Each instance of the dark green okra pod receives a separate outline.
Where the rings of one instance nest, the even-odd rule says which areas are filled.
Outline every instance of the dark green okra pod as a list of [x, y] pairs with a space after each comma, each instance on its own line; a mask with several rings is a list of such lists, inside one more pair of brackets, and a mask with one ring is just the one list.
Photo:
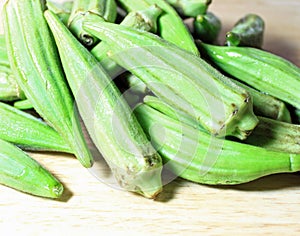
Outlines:
[[70, 86], [74, 95], [83, 120], [90, 136], [110, 167], [115, 177], [121, 186], [126, 190], [135, 192], [149, 198], [154, 198], [162, 189], [161, 177], [162, 163], [161, 158], [151, 145], [136, 118], [114, 83], [91, 53], [78, 42], [62, 23], [58, 20], [56, 16], [47, 10], [45, 16], [52, 31], [59, 49], [60, 57]]
[[87, 13], [96, 15], [100, 17], [109, 22], [113, 22], [116, 20], [117, 12], [117, 6], [115, 0], [74, 0], [73, 8], [72, 9], [71, 14], [68, 21], [68, 26], [75, 36], [85, 45], [89, 47], [94, 45], [99, 41], [94, 37], [86, 32], [82, 28], [82, 23], [84, 20]]
[[267, 149], [227, 140], [218, 139], [207, 134], [175, 120], [145, 105], [141, 105], [135, 109], [135, 113], [139, 121], [162, 157], [164, 162], [164, 168], [168, 169], [176, 175], [191, 181], [204, 184], [217, 185], [229, 185], [245, 183], [267, 175], [278, 173], [288, 173], [300, 171], [300, 155], [273, 151]]
[[87, 145], [82, 132], [78, 114], [74, 105], [74, 101], [66, 81], [58, 54], [56, 46], [43, 14], [45, 7], [45, 2], [41, 0], [8, 0], [4, 6], [3, 17], [7, 48], [11, 67], [17, 82], [35, 109], [46, 122], [56, 129], [70, 147], [77, 158], [85, 167], [92, 167], [93, 159]]
[[34, 151], [56, 151], [63, 152], [72, 153], [72, 151], [59, 134], [55, 130], [39, 119], [38, 119], [31, 115], [17, 109], [11, 106], [0, 102], [0, 139], [13, 143], [23, 149]]
[[214, 43], [217, 39], [221, 29], [221, 22], [213, 13], [209, 12], [205, 14], [196, 16], [193, 22], [193, 28], [195, 37], [200, 40], [207, 43]]
[[263, 19], [259, 16], [255, 14], [247, 14], [247, 15], [240, 19], [234, 26], [231, 31], [227, 32], [226, 35], [226, 45], [231, 46], [247, 46], [261, 48], [263, 43], [264, 28], [265, 28]]
[[163, 10], [163, 14], [159, 17], [158, 21], [159, 35], [166, 40], [177, 45], [177, 46], [190, 52], [195, 55], [199, 55], [199, 52], [189, 31], [176, 11], [166, 1], [162, 0], [118, 0], [121, 6], [125, 8], [128, 12], [135, 11], [144, 10], [155, 4]]
[[217, 136], [222, 136], [231, 135], [243, 139], [248, 135], [258, 122], [253, 113], [252, 108], [252, 102], [249, 94], [200, 58], [153, 34], [146, 32], [142, 32], [131, 28], [105, 22], [95, 21], [84, 22], [84, 28], [91, 33], [93, 33], [111, 46], [110, 55], [112, 59], [138, 77], [142, 80], [155, 95], [171, 106], [175, 107], [188, 115], [211, 133]]
[[283, 58], [263, 50], [250, 47], [231, 47], [210, 45], [202, 43], [200, 46], [213, 63], [232, 76], [257, 89], [296, 107], [296, 108], [300, 108], [300, 95], [299, 91], [300, 83], [300, 68]]
[[213, 0], [165, 0], [177, 10], [179, 14], [185, 17], [198, 17], [196, 16], [201, 15], [205, 14], [208, 8], [212, 1]]
[[53, 176], [37, 162], [21, 150], [13, 145], [7, 142], [0, 139], [0, 184], [10, 187], [23, 192], [42, 197], [53, 198], [57, 198], [61, 196], [63, 192], [63, 185]]

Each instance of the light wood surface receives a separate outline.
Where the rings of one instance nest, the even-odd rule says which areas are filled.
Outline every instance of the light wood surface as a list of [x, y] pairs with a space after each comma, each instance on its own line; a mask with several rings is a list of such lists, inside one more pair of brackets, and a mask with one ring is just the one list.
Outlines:
[[[267, 177], [250, 183], [232, 187], [212, 187], [195, 184], [179, 179], [165, 186], [163, 193], [155, 201], [145, 199], [134, 194], [121, 191], [95, 178], [71, 156], [61, 154], [43, 153], [29, 153], [62, 181], [66, 188], [64, 195], [60, 200], [49, 200], [27, 195], [0, 185], [0, 235], [41, 235], [70, 233], [70, 235], [106, 235], [110, 233], [141, 235], [197, 235], [201, 234], [236, 235], [244, 234], [249, 235], [267, 234], [274, 235], [300, 235], [300, 174], [284, 174]], [[266, 22], [266, 27], [264, 48], [288, 59], [300, 66], [300, 0], [254, 0], [250, 1], [240, 0], [214, 0], [210, 10], [220, 17], [223, 23], [222, 39], [227, 30], [243, 15], [250, 12], [260, 14]], [[0, 7], [2, 7], [4, 0], [0, 0]], [[110, 176], [104, 176], [104, 180]], [[109, 175], [109, 171], [104, 174]]]

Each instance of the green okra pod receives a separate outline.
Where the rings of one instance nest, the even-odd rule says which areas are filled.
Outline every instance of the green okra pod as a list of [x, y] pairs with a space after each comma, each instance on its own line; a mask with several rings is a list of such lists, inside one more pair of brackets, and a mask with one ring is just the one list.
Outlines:
[[69, 24], [68, 23], [69, 18], [73, 7], [73, 1], [61, 2], [63, 3], [53, 2], [48, 0], [46, 4], [47, 4], [47, 9], [50, 10], [56, 14], [65, 25]]
[[253, 133], [244, 141], [249, 144], [262, 147], [267, 149], [284, 152], [293, 153], [300, 153], [300, 139], [299, 135], [300, 131], [300, 125], [292, 124], [271, 119], [262, 117], [259, 117], [259, 123], [253, 131]]
[[261, 116], [272, 119], [286, 122], [291, 123], [291, 117], [290, 112], [284, 102], [281, 101], [265, 93], [263, 93], [240, 82], [236, 80], [234, 82], [241, 87], [245, 88], [250, 95], [251, 95], [253, 102], [253, 110], [256, 115]]
[[63, 191], [63, 185], [52, 175], [37, 162], [21, 150], [13, 145], [7, 142], [0, 139], [0, 184], [10, 187], [23, 192], [42, 197], [53, 198], [58, 198], [62, 195]]
[[202, 59], [170, 43], [151, 33], [138, 31], [131, 28], [105, 22], [93, 21], [84, 22], [84, 29], [94, 34], [110, 45], [111, 49], [109, 53], [110, 57], [123, 67], [141, 79], [154, 94], [169, 105], [186, 113], [209, 132], [220, 137], [228, 135], [235, 136], [241, 139], [245, 139], [257, 123], [257, 118], [253, 115], [251, 98], [246, 91], [232, 82], [229, 78], [225, 77]]
[[229, 32], [226, 33], [226, 40], [225, 44], [229, 46], [245, 46], [261, 48], [263, 43], [264, 28], [265, 28], [264, 20], [259, 16], [255, 14], [247, 14], [247, 15], [240, 19]]
[[126, 190], [135, 192], [149, 198], [153, 198], [162, 190], [161, 176], [162, 164], [161, 157], [156, 152], [147, 138], [136, 118], [114, 83], [91, 53], [79, 43], [53, 13], [46, 11], [45, 16], [52, 31], [59, 49], [60, 56], [68, 81], [76, 100], [81, 115], [85, 125], [93, 141], [107, 162], [120, 185]]
[[216, 185], [229, 185], [245, 183], [271, 174], [296, 172], [300, 170], [300, 155], [282, 152], [278, 152], [254, 146], [227, 140], [218, 139], [207, 134], [175, 120], [161, 113], [146, 105], [141, 105], [135, 109], [135, 113], [139, 121], [162, 157], [164, 162], [164, 168], [168, 169], [176, 175], [188, 180], [203, 184]]
[[163, 14], [159, 17], [158, 21], [159, 35], [166, 40], [173, 43], [182, 48], [192, 53], [192, 54], [199, 55], [199, 52], [189, 31], [176, 11], [166, 1], [162, 0], [118, 0], [121, 6], [125, 8], [128, 12], [133, 11], [137, 11], [146, 9], [152, 5], [155, 4], [163, 10]]
[[26, 98], [23, 92], [17, 83], [10, 69], [5, 66], [2, 66], [0, 63], [0, 101], [13, 101]]
[[44, 122], [37, 118], [29, 114], [19, 110], [9, 105], [0, 102], [0, 139], [13, 143], [23, 149], [34, 151], [54, 151], [72, 153], [72, 151], [62, 138], [53, 128], [49, 126]]
[[173, 6], [182, 16], [189, 17], [197, 17], [198, 15], [202, 15], [206, 13], [208, 8], [212, 1], [213, 0], [166, 0], [169, 4]]
[[196, 129], [198, 129], [204, 132], [208, 132], [194, 120], [189, 116], [185, 113], [179, 110], [177, 110], [167, 104], [155, 96], [148, 95], [144, 97], [143, 102], [143, 103], [152, 108], [153, 108], [158, 111], [175, 120], [177, 120]]
[[283, 58], [260, 49], [249, 47], [231, 47], [210, 45], [202, 43], [200, 46], [213, 63], [232, 76], [257, 89], [296, 107], [296, 108], [300, 108], [300, 95], [299, 91], [300, 83], [300, 68]]
[[33, 109], [33, 107], [31, 103], [28, 99], [23, 99], [25, 100], [15, 101], [13, 105], [13, 106], [18, 109], [23, 110]]
[[65, 78], [60, 62], [56, 46], [43, 14], [45, 7], [45, 2], [41, 0], [8, 0], [4, 6], [3, 17], [7, 48], [11, 67], [17, 82], [39, 115], [61, 135], [83, 166], [87, 167], [91, 167], [93, 160], [83, 135], [79, 120], [78, 114], [74, 106], [74, 101]]
[[200, 40], [207, 43], [212, 43], [216, 42], [219, 34], [221, 30], [221, 22], [217, 16], [210, 12], [208, 12], [205, 14], [196, 16], [194, 19], [193, 24], [193, 29], [195, 37]]
[[23, 92], [17, 83], [13, 75], [11, 70], [7, 53], [5, 39], [4, 35], [0, 35], [0, 101], [12, 101], [25, 98], [25, 96]]
[[[151, 5], [150, 7], [140, 11], [132, 12], [128, 13], [128, 14], [120, 24], [126, 26], [146, 31], [156, 32], [157, 26], [157, 19], [162, 12], [160, 8], [156, 5]], [[124, 71], [124, 69], [106, 55], [110, 48], [110, 46], [104, 42], [100, 42], [90, 51], [97, 59], [108, 73], [111, 77], [115, 78], [118, 75]]]
[[94, 37], [86, 32], [82, 28], [82, 23], [84, 20], [87, 13], [96, 15], [100, 17], [109, 22], [113, 22], [116, 20], [117, 12], [117, 6], [115, 0], [92, 0], [88, 1], [84, 0], [74, 0], [73, 8], [72, 9], [71, 14], [68, 21], [68, 26], [75, 36], [85, 45], [90, 47], [94, 45], [99, 41]]

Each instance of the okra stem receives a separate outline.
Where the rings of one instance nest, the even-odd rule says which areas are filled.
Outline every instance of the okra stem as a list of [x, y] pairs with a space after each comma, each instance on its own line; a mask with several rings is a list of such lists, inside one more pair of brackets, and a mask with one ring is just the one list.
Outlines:
[[192, 54], [199, 55], [199, 52], [190, 33], [180, 17], [174, 9], [166, 1], [162, 0], [118, 0], [121, 6], [125, 8], [128, 12], [133, 11], [137, 11], [146, 9], [151, 5], [155, 4], [163, 10], [164, 14], [161, 15], [158, 20], [159, 35], [166, 40], [175, 44], [181, 48], [186, 50], [192, 53]]
[[85, 45], [89, 47], [95, 45], [98, 41], [98, 39], [89, 34], [82, 29], [82, 23], [87, 13], [91, 14], [95, 14], [97, 16], [101, 17], [105, 20], [109, 22], [113, 22], [116, 20], [117, 12], [117, 6], [114, 0], [92, 0], [88, 1], [84, 0], [74, 0], [74, 2], [70, 17], [69, 18], [68, 25], [70, 29], [77, 38]]

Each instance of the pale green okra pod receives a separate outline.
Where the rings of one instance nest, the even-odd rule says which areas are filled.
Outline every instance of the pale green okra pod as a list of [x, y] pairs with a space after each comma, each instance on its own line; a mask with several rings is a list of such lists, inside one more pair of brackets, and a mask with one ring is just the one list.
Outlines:
[[154, 94], [169, 105], [184, 112], [197, 122], [209, 132], [220, 137], [230, 135], [243, 139], [247, 136], [256, 125], [258, 121], [254, 115], [252, 109], [252, 101], [247, 91], [236, 85], [231, 80], [224, 76], [200, 58], [168, 42], [153, 34], [146, 32], [142, 32], [131, 28], [105, 22], [93, 20], [84, 22], [84, 28], [89, 32], [94, 34], [111, 46], [109, 56], [119, 64], [141, 79]]
[[259, 178], [265, 176], [278, 173], [290, 173], [300, 171], [300, 155], [283, 152], [272, 151], [267, 149], [232, 141], [219, 139], [211, 136], [207, 134], [173, 119], [159, 112], [148, 106], [143, 104], [136, 108], [135, 113], [139, 121], [162, 157], [164, 162], [164, 167], [171, 171], [176, 175], [188, 180], [203, 184], [216, 185], [231, 185], [245, 183]]
[[0, 102], [0, 139], [13, 143], [23, 149], [34, 151], [54, 151], [72, 153], [72, 151], [59, 134], [51, 127], [41, 120], [29, 114], [19, 110], [9, 105]]
[[138, 193], [148, 198], [154, 198], [162, 189], [161, 175], [162, 167], [162, 163], [161, 158], [152, 146], [122, 95], [114, 83], [91, 53], [78, 42], [68, 30], [52, 12], [46, 11], [45, 16], [56, 40], [65, 73], [77, 103], [82, 118], [90, 136], [108, 164], [120, 186], [126, 190]]
[[0, 184], [10, 187], [23, 192], [42, 197], [53, 198], [57, 198], [61, 196], [63, 192], [63, 185], [52, 175], [37, 162], [20, 149], [9, 143], [0, 139]]
[[200, 45], [211, 61], [224, 71], [234, 77], [255, 88], [260, 91], [264, 92], [289, 104], [290, 104], [299, 109], [300, 107], [300, 95], [299, 91], [300, 83], [300, 68], [294, 64], [283, 58], [269, 52], [260, 49], [249, 47], [238, 47], [216, 46], [202, 43]]
[[175, 44], [179, 47], [188, 51], [195, 55], [199, 55], [199, 52], [190, 33], [180, 17], [172, 6], [169, 5], [166, 1], [162, 0], [118, 0], [121, 6], [125, 8], [127, 12], [134, 11], [144, 10], [148, 8], [152, 5], [155, 4], [164, 11], [160, 18], [159, 16], [158, 22], [159, 30], [158, 34], [166, 40]]
[[69, 146], [82, 165], [86, 167], [92, 167], [93, 159], [85, 140], [82, 132], [77, 111], [74, 104], [74, 100], [65, 79], [59, 58], [56, 46], [43, 14], [45, 7], [45, 1], [41, 0], [8, 0], [4, 6], [3, 18], [7, 49], [11, 67], [18, 84], [24, 92], [26, 96], [40, 116], [50, 125], [55, 128]]

